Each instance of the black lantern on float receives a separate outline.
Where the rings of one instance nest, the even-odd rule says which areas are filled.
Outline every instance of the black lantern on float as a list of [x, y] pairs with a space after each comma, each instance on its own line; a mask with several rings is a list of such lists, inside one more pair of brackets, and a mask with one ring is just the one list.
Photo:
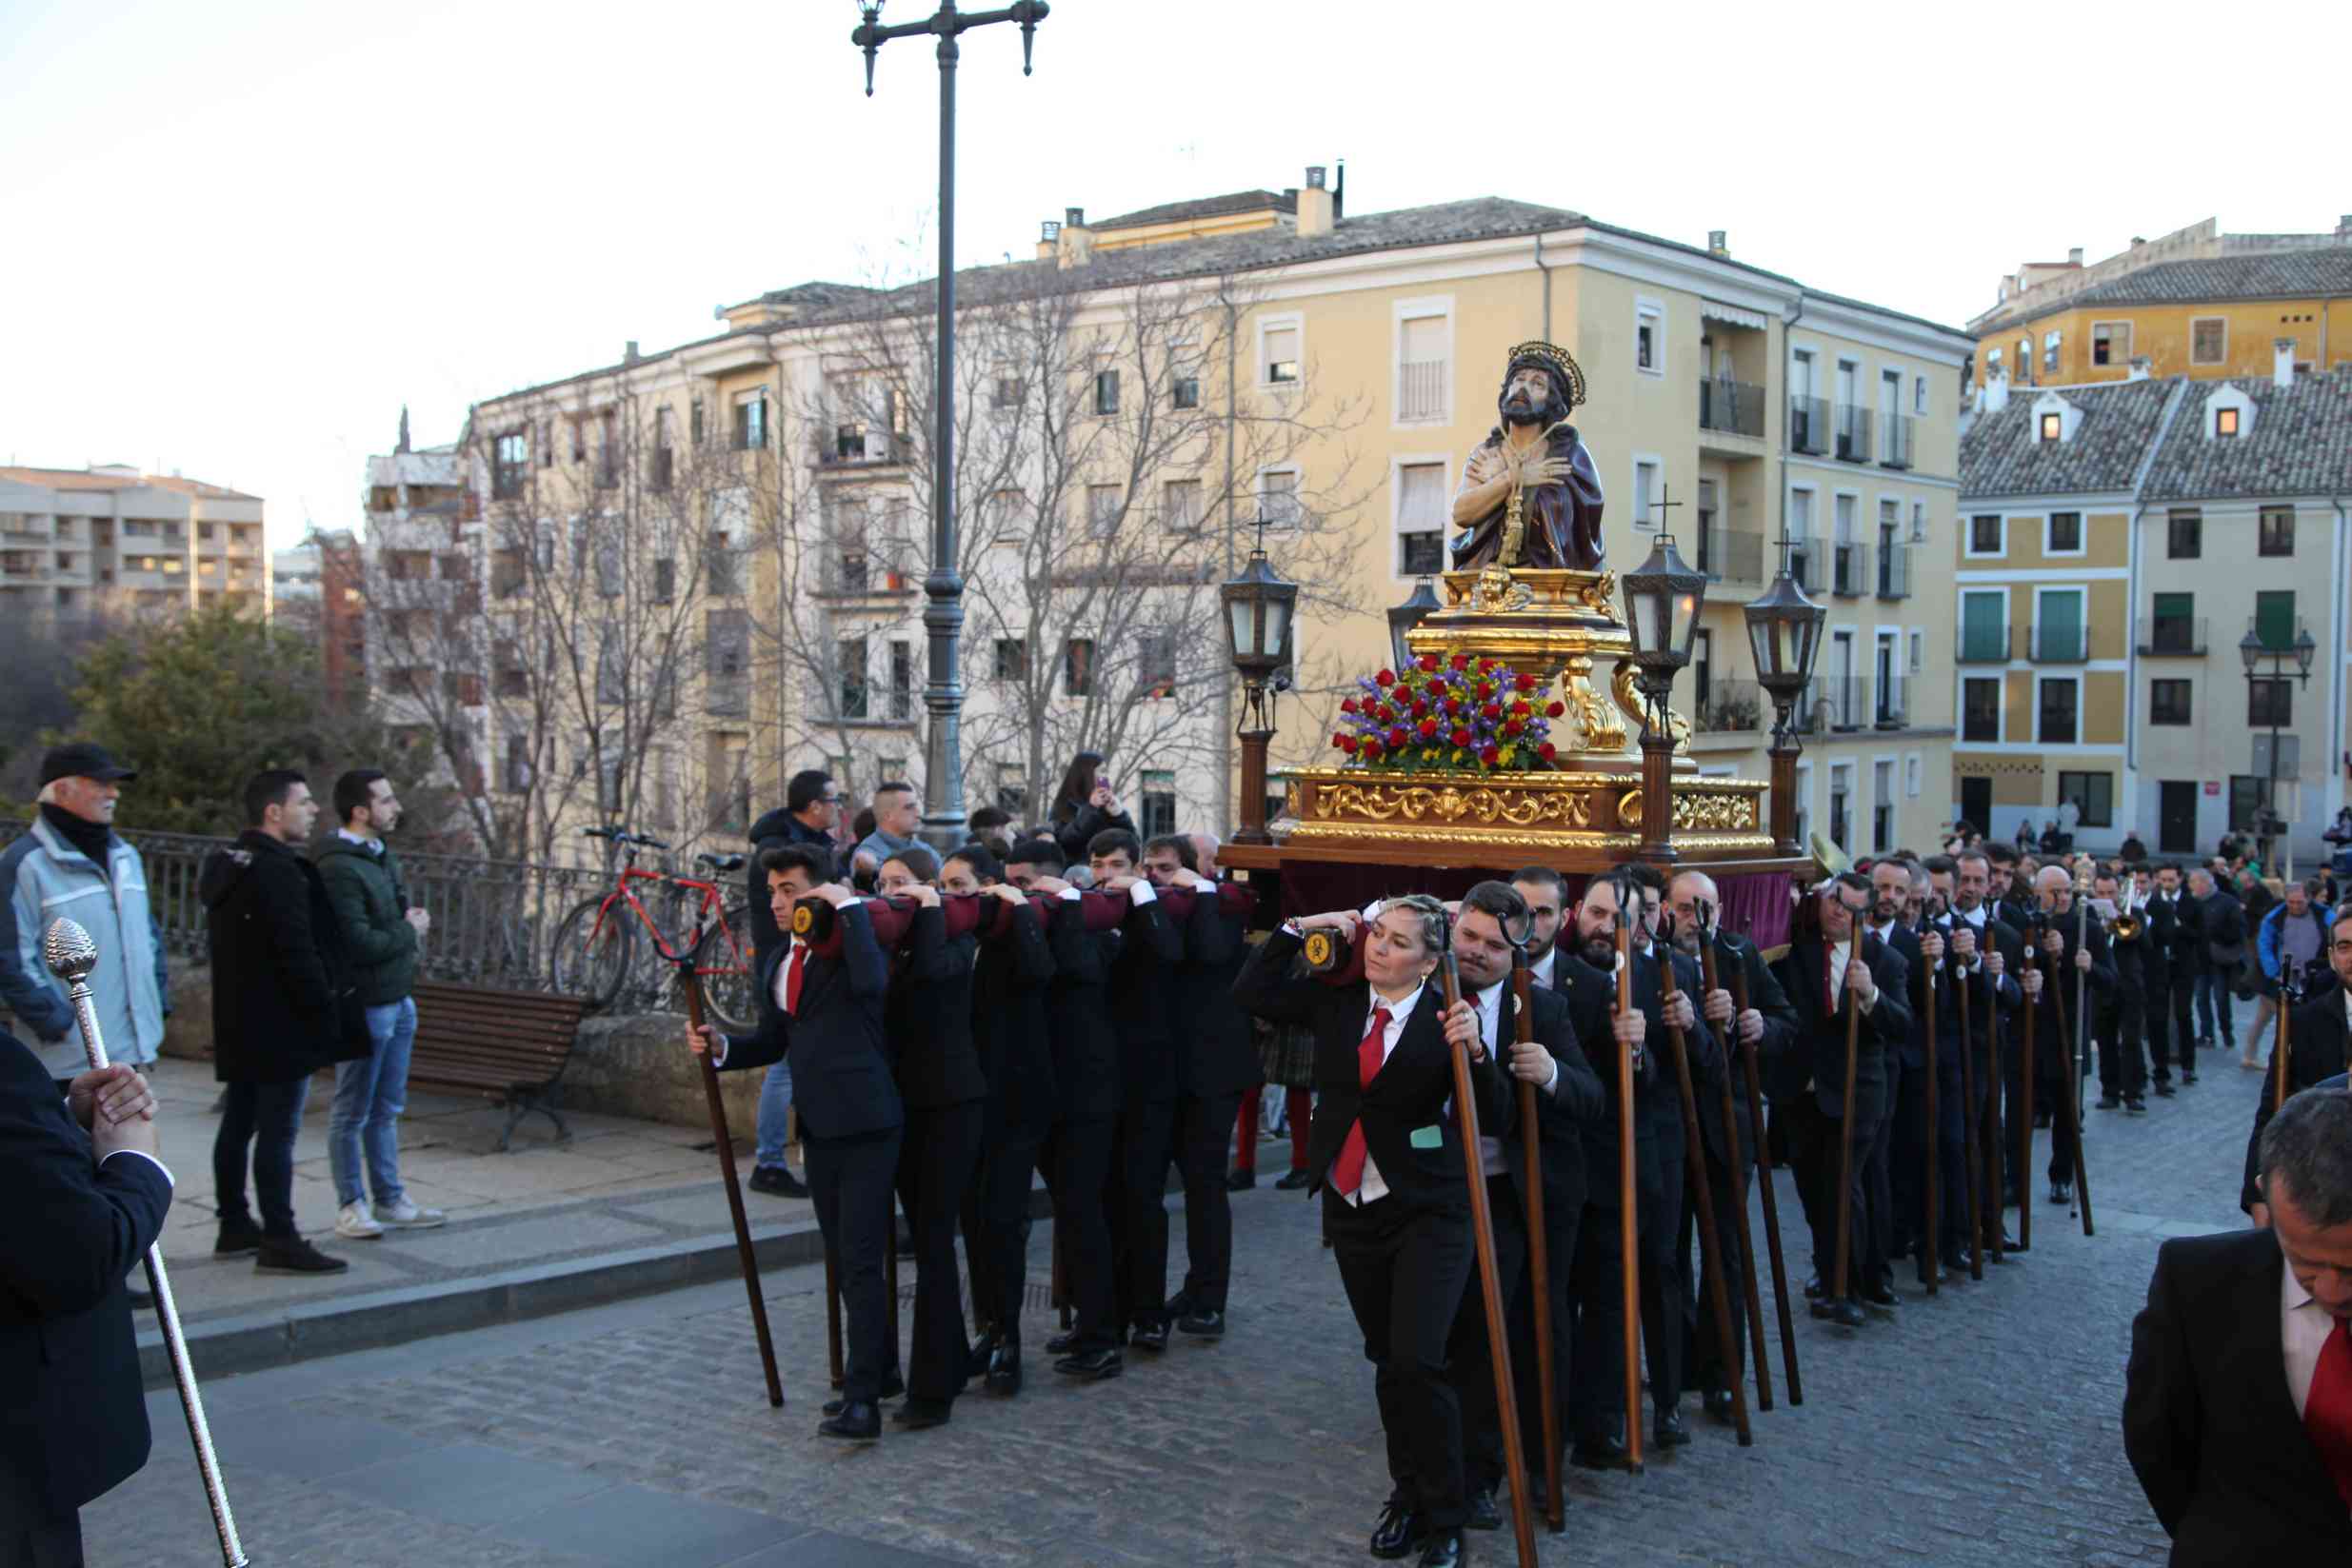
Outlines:
[[1653, 712], [1645, 722], [1654, 727], [1664, 726], [1663, 713], [1675, 675], [1689, 663], [1707, 580], [1682, 559], [1670, 534], [1660, 532], [1647, 560], [1622, 579], [1632, 644], [1632, 655]]
[[1762, 596], [1743, 606], [1758, 681], [1780, 709], [1792, 706], [1812, 678], [1827, 612], [1825, 607], [1808, 599], [1784, 567]]
[[1441, 607], [1433, 590], [1431, 579], [1425, 575], [1419, 578], [1412, 593], [1406, 600], [1385, 611], [1391, 637], [1392, 669], [1403, 670], [1412, 658], [1407, 640], [1410, 632], [1431, 613]]
[[1232, 663], [1247, 684], [1263, 684], [1290, 657], [1291, 623], [1299, 587], [1273, 571], [1263, 549], [1263, 524], [1260, 544], [1252, 551], [1240, 576], [1220, 586], [1220, 598], [1225, 609]]

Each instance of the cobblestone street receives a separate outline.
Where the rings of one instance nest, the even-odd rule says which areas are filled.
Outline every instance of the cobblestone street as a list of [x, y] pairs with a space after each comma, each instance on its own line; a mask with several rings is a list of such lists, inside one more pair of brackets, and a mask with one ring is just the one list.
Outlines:
[[[1062, 1384], [1036, 1351], [1051, 1325], [1033, 1312], [1029, 1388], [1014, 1402], [969, 1396], [949, 1427], [847, 1450], [812, 1436], [826, 1389], [821, 1270], [777, 1271], [766, 1280], [788, 1406], [767, 1408], [739, 1283], [719, 1284], [213, 1382], [207, 1391], [233, 1501], [253, 1560], [272, 1564], [877, 1564], [938, 1562], [1177, 1565], [1356, 1562], [1385, 1489], [1367, 1368], [1308, 1201], [1264, 1187], [1237, 1196], [1232, 1329], [1222, 1343], [1179, 1342], [1157, 1360], [1132, 1352], [1125, 1378], [1082, 1389]], [[2097, 1238], [2037, 1198], [2031, 1255], [1927, 1301], [1905, 1275], [1900, 1319], [1852, 1335], [1798, 1316], [1806, 1405], [1777, 1404], [1745, 1452], [1686, 1400], [1695, 1444], [1637, 1478], [1572, 1472], [1566, 1535], [1544, 1539], [1545, 1562], [2053, 1564], [2161, 1562], [2166, 1546], [2121, 1454], [2117, 1419], [2129, 1331], [2160, 1239], [2242, 1224], [2234, 1198], [2259, 1078], [2208, 1052], [2202, 1082], [2141, 1119], [2094, 1111], [2088, 1150]], [[94, 1566], [197, 1567], [219, 1560], [173, 1395], [150, 1395], [156, 1455], [143, 1474], [84, 1513]], [[1475, 1540], [1481, 1561], [1509, 1560], [1508, 1533]], [[1810, 1248], [1792, 1232], [1789, 1267], [1801, 1281]], [[1784, 1174], [1780, 1208], [1792, 1224], [1800, 1211]], [[1034, 1280], [1044, 1279], [1046, 1229], [1033, 1244]]]

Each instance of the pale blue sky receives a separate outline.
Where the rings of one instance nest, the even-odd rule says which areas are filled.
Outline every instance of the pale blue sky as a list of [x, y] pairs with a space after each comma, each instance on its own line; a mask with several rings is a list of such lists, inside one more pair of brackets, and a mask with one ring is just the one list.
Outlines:
[[[125, 461], [235, 485], [267, 497], [272, 540], [357, 522], [365, 456], [389, 448], [405, 400], [420, 445], [452, 438], [470, 400], [710, 332], [712, 306], [815, 276], [865, 281], [928, 231], [935, 187], [937, 74], [927, 42], [889, 45], [866, 100], [851, 0], [671, 0], [656, 5], [13, 2], [0, 6], [0, 458], [52, 466]], [[2092, 257], [2213, 214], [2230, 230], [2331, 228], [2352, 193], [2317, 174], [2340, 136], [2292, 42], [2341, 34], [2329, 5], [2237, 6], [2209, 40], [2138, 4], [2047, 6], [2014, 27], [1989, 7], [1425, 4], [1327, 0], [1056, 0], [1025, 82], [1013, 27], [967, 35], [961, 87], [959, 255], [967, 264], [1027, 252], [1040, 222], [1075, 204], [1099, 216], [1193, 195], [1301, 183], [1304, 165], [1346, 159], [1354, 212], [1493, 193], [1581, 208], [1603, 220], [1694, 243], [1724, 227], [1737, 256], [1834, 290], [1956, 324], [1990, 302], [2001, 271], [2083, 245]], [[891, 0], [886, 22], [928, 14], [933, 0]]]

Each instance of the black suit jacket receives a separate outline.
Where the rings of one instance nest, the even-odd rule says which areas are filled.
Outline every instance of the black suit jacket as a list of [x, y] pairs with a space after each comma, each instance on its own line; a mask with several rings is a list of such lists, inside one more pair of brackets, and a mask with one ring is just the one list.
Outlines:
[[[1820, 1110], [1833, 1119], [1843, 1117], [1847, 1002], [1842, 989], [1833, 1006], [1824, 996], [1824, 947], [1819, 936], [1799, 939], [1773, 967], [1799, 1020], [1799, 1043], [1784, 1057], [1782, 1069], [1765, 1087], [1774, 1101], [1794, 1101], [1810, 1090]], [[1900, 1047], [1911, 1028], [1907, 967], [1902, 956], [1874, 936], [1865, 936], [1863, 955], [1878, 991], [1877, 1001], [1863, 1017], [1857, 1040], [1856, 1095], [1867, 1114], [1881, 1110], [1886, 1084], [1884, 1051]]]
[[[2321, 987], [2291, 1014], [2285, 1056], [2290, 1096], [2346, 1071], [2352, 1064], [2352, 1042], [2348, 1038], [2344, 993], [2334, 983]], [[2258, 1198], [2259, 1150], [2262, 1135], [2274, 1112], [2281, 1055], [2274, 1048], [2259, 1100], [2245, 1156], [2241, 1208], [2248, 1210]]]
[[[1316, 1104], [1307, 1151], [1312, 1191], [1321, 1189], [1351, 1126], [1362, 1122], [1367, 1150], [1394, 1200], [1419, 1209], [1465, 1214], [1469, 1201], [1460, 1128], [1448, 1103], [1454, 1092], [1452, 1055], [1438, 1020], [1444, 1008], [1441, 984], [1433, 972], [1382, 1068], [1368, 1085], [1361, 1082], [1358, 1054], [1371, 1008], [1368, 982], [1360, 980], [1333, 986], [1315, 977], [1290, 974], [1302, 939], [1277, 930], [1250, 955], [1235, 983], [1235, 997], [1246, 1010], [1272, 1022], [1306, 1025], [1314, 1031]], [[1508, 1128], [1512, 1113], [1505, 1076], [1491, 1051], [1470, 1073], [1481, 1128]]]
[[1179, 1043], [1176, 979], [1185, 951], [1185, 937], [1172, 923], [1166, 906], [1155, 897], [1151, 901], [1131, 906], [1122, 923], [1105, 984], [1109, 1015], [1124, 1049], [1121, 1079], [1125, 1108], [1137, 1109], [1148, 1104], [1172, 1102], [1177, 1098]]
[[145, 1464], [150, 1441], [125, 1275], [156, 1241], [170, 1201], [170, 1182], [153, 1163], [128, 1154], [94, 1168], [90, 1140], [76, 1126], [40, 1061], [14, 1038], [0, 1032], [0, 1383], [9, 1390], [10, 1419], [0, 1426], [0, 1457], [53, 1516], [64, 1516], [114, 1486]]
[[[2063, 953], [2055, 957], [2034, 944], [2044, 982], [2038, 1004], [2036, 1078], [2057, 1082], [2068, 1065], [2062, 1045], [2086, 1048], [2077, 1016], [2078, 973], [2073, 961], [2077, 948], [2078, 919], [2074, 909], [2050, 919], [2046, 928], [2058, 931], [2063, 942]], [[2087, 1003], [2102, 1000], [2116, 990], [2121, 981], [2103, 927], [2094, 914], [2083, 926], [2092, 962], [2085, 997]]]
[[[1979, 952], [1996, 951], [2003, 957], [2003, 972], [1996, 980], [1981, 962], [1960, 972], [1959, 984], [1950, 987], [1956, 1012], [1963, 987], [1967, 998], [1967, 1023], [1982, 1064], [1985, 1052], [2022, 1007], [2024, 999], [2017, 979], [2023, 964], [2023, 937], [2000, 917], [1998, 906], [1986, 910], [1983, 925], [1978, 936]], [[1955, 911], [1955, 928], [1963, 920]], [[1955, 967], [1947, 961], [1947, 972]]]
[[1243, 1094], [1265, 1080], [1250, 1020], [1233, 997], [1233, 984], [1246, 959], [1246, 916], [1226, 910], [1213, 883], [1197, 892], [1183, 930], [1184, 957], [1175, 974], [1175, 1000], [1180, 1018], [1176, 1058], [1179, 1090], [1184, 1096], [1207, 1099]]
[[[1534, 1088], [1546, 1229], [1565, 1237], [1585, 1200], [1587, 1182], [1583, 1135], [1603, 1119], [1607, 1103], [1601, 1082], [1581, 1046], [1567, 998], [1556, 989], [1530, 984], [1531, 1040], [1544, 1046], [1557, 1064], [1558, 1077], [1550, 1092]], [[1522, 1113], [1526, 1100], [1516, 1078], [1506, 1073], [1511, 1117], [1502, 1128], [1482, 1125], [1483, 1132], [1502, 1139], [1505, 1162], [1525, 1212], [1529, 1202]], [[1517, 1034], [1518, 1011], [1513, 988], [1506, 980], [1498, 1008], [1498, 1042], [1488, 1046], [1505, 1060]], [[1565, 1272], [1565, 1259], [1554, 1270]]]
[[822, 1138], [843, 1138], [902, 1126], [905, 1115], [887, 1052], [884, 1011], [889, 974], [863, 902], [854, 902], [840, 911], [841, 949], [837, 959], [810, 955], [803, 972], [797, 1017], [787, 1017], [774, 1000], [775, 975], [791, 951], [788, 943], [773, 950], [759, 971], [759, 1029], [750, 1036], [729, 1036], [722, 1070], [740, 1070], [769, 1064], [791, 1053], [794, 1102], [807, 1134]]
[[2159, 891], [2152, 894], [2145, 911], [2148, 927], [2143, 943], [2145, 974], [2150, 981], [2169, 984], [2191, 975], [2198, 929], [2194, 901], [2183, 892], [2177, 892], [2168, 899]]
[[984, 1100], [988, 1091], [973, 1039], [972, 1011], [977, 937], [971, 933], [947, 938], [942, 907], [918, 908], [893, 968], [885, 1007], [885, 1039], [906, 1109], [939, 1109]]
[[1027, 908], [1015, 909], [1007, 933], [981, 944], [974, 969], [971, 1016], [974, 1045], [988, 1090], [983, 1133], [986, 1144], [1043, 1139], [1055, 1117], [1056, 1090], [1046, 992], [1056, 970], [1045, 929]]
[[2273, 1232], [2263, 1229], [2168, 1241], [2161, 1246], [2144, 1310], [2135, 1319], [2123, 1419], [2125, 1452], [2160, 1521], [2173, 1538], [2174, 1568], [2287, 1562], [2342, 1562], [2352, 1558], [2352, 1519], [2295, 1409], [2285, 1379], [2280, 1321], [2284, 1261]]
[[[1631, 1001], [1645, 1022], [1641, 1065], [1635, 1074], [1636, 1183], [1650, 1188], [1686, 1158], [1680, 1091], [1668, 1053], [1672, 1049], [1663, 1019], [1664, 988], [1655, 951], [1645, 956], [1637, 948], [1630, 954]], [[1580, 1032], [1605, 1042], [1614, 1041], [1609, 1020], [1615, 1009], [1616, 978], [1563, 952], [1555, 963], [1555, 983], [1571, 994]], [[1605, 1045], [1608, 1065], [1599, 1073], [1605, 1095], [1605, 1115], [1588, 1129], [1585, 1141], [1591, 1191], [1615, 1194], [1620, 1181], [1621, 1124], [1614, 1043]], [[1703, 1017], [1684, 1037], [1704, 1144], [1722, 1158], [1719, 1120], [1704, 1113], [1718, 1095], [1725, 1060]], [[1693, 960], [1674, 954], [1677, 985], [1690, 997], [1695, 1013], [1704, 998], [1703, 978]]]
[[1120, 1111], [1122, 1073], [1117, 1041], [1108, 1011], [1106, 978], [1122, 934], [1115, 931], [1089, 933], [1085, 926], [1082, 900], [1078, 898], [1056, 898], [1048, 919], [1047, 939], [1056, 972], [1046, 990], [1046, 1015], [1052, 1052], [1058, 1119], [1076, 1121], [1111, 1118]]

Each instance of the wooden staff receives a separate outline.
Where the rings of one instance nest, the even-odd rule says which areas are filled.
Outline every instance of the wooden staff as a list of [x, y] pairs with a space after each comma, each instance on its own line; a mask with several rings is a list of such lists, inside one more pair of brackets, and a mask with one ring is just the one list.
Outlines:
[[827, 1311], [828, 1367], [830, 1385], [837, 1390], [844, 1386], [843, 1326], [837, 1256], [829, 1240], [823, 1248]]
[[[2032, 1206], [2030, 1188], [2034, 1125], [2035, 1051], [2039, 996], [2027, 997], [2021, 1057], [2021, 1093], [2016, 1138], [2019, 1154], [2019, 1190], [2020, 1230], [2015, 1250], [2023, 1252], [2030, 1249], [2030, 1221]], [[2038, 919], [2028, 930], [2023, 952], [2027, 974], [2041, 974], [2040, 936], [2043, 927]]]
[[[784, 1399], [756, 1260], [716, 1070], [709, 1050], [697, 1053], [740, 1259], [771, 1407], [782, 1407]], [[685, 996], [690, 1027], [699, 1035], [704, 1025], [704, 1003], [701, 986], [689, 958], [679, 963], [679, 978]]]
[[[1545, 1517], [1548, 1530], [1556, 1535], [1565, 1531], [1561, 1437], [1558, 1418], [1549, 1285], [1548, 1246], [1540, 1146], [1539, 1092], [1535, 1084], [1520, 1079], [1518, 1088], [1526, 1204], [1529, 1269], [1542, 1410], [1545, 1476], [1547, 1487]], [[1523, 1044], [1534, 1042], [1530, 992], [1531, 974], [1524, 945], [1514, 945], [1512, 977], [1516, 1041]]]
[[2285, 972], [2293, 960], [2282, 955], [2276, 1039], [2273, 1052], [2275, 1083], [2273, 1094], [2273, 1115], [2282, 1109], [2288, 1094], [2291, 1061], [2290, 1023], [2293, 999]]
[[[1844, 1001], [1844, 993], [1832, 1001], [1845, 1006], [1847, 1022], [1837, 1200], [1838, 1211], [1832, 1300], [1846, 1300], [1852, 1221], [1851, 1185], [1854, 1109], [1858, 1066], [1860, 1007]], [[1851, 916], [1849, 965], [1863, 963], [1864, 923], [1860, 916]]]
[[[1521, 1568], [1536, 1568], [1539, 1561], [1527, 1495], [1525, 1460], [1519, 1424], [1503, 1299], [1501, 1294], [1469, 1060], [1466, 1051], [1449, 1050], [1453, 1068], [1454, 1101], [1470, 1201], [1474, 1246], [1480, 1276], [1498, 1411], [1512, 1498], [1513, 1525]], [[1457, 964], [1449, 944], [1442, 959], [1443, 992], [1448, 1011], [1463, 1000]]]
[[[1961, 1052], [1966, 1141], [1964, 1150], [1967, 1214], [1970, 1237], [1970, 1280], [1983, 1280], [1984, 1253], [1982, 1224], [1981, 1183], [1983, 1145], [1982, 1110], [1975, 1095], [1974, 1040], [1970, 997], [1974, 977], [1957, 969], [1956, 995], [1962, 1030]], [[1962, 925], [1955, 920], [1952, 931], [1956, 937]]]
[[1687, 1176], [1692, 1191], [1711, 1310], [1716, 1321], [1719, 1354], [1725, 1369], [1733, 1374], [1728, 1379], [1733, 1400], [1736, 1432], [1741, 1446], [1752, 1446], [1753, 1437], [1742, 1380], [1736, 1376], [1740, 1344], [1730, 1318], [1721, 1250], [1685, 1038], [1681, 1027], [1671, 1022], [1670, 1011], [1680, 994], [1669, 943], [1661, 938], [1657, 950], [1663, 1007], [1668, 1014], [1666, 1035], [1672, 1050], [1683, 1113]]
[[[2088, 1189], [2083, 1121], [2081, 1117], [2083, 1051], [2086, 1048], [2086, 973], [2078, 970], [2078, 1008], [2074, 1019], [2069, 1021], [2062, 1005], [2059, 1010], [2063, 1054], [2067, 1069], [2067, 1111], [2073, 1130], [2076, 1194], [2084, 1237], [2095, 1235]], [[2078, 890], [2076, 901], [2078, 919], [2077, 953], [2086, 951], [2088, 904]]]
[[[1623, 1311], [1623, 1375], [1628, 1471], [1641, 1475], [1644, 1465], [1640, 1428], [1640, 1348], [1635, 1153], [1634, 1068], [1632, 1046], [1620, 1044], [1618, 1057], [1622, 1301]], [[1621, 878], [1615, 929], [1617, 1014], [1624, 1017], [1632, 1011], [1629, 924], [1624, 903], [1630, 885]]]
[[[1740, 1047], [1749, 1100], [1754, 1165], [1762, 1203], [1788, 1396], [1792, 1407], [1803, 1406], [1802, 1385], [1789, 1287], [1777, 1212], [1777, 1196], [1772, 1175], [1764, 1109], [1764, 1102], [1755, 1044], [1742, 1040]], [[1749, 1010], [1749, 994], [1744, 966], [1735, 966], [1730, 977], [1736, 1010], [1743, 1013]]]
[[1940, 1186], [1938, 1067], [1935, 966], [1932, 963], [1923, 963], [1923, 989], [1926, 1001], [1924, 1037], [1925, 1184], [1923, 1215], [1925, 1234], [1921, 1242], [1925, 1258], [1925, 1292], [1931, 1297], [1939, 1294], [1942, 1269], [1940, 1232]]
[[[1759, 1411], [1771, 1412], [1773, 1405], [1758, 1277], [1747, 1221], [1747, 1192], [1744, 1164], [1740, 1158], [1740, 1134], [1730, 1069], [1730, 1054], [1739, 1049], [1741, 1009], [1735, 1005], [1734, 1016], [1724, 1045], [1726, 1056], [1720, 1108], [1724, 1131], [1735, 1209], [1732, 1219], [1736, 1226]], [[1700, 947], [1704, 985], [1709, 995], [1721, 989], [1711, 911], [1702, 903]]]

